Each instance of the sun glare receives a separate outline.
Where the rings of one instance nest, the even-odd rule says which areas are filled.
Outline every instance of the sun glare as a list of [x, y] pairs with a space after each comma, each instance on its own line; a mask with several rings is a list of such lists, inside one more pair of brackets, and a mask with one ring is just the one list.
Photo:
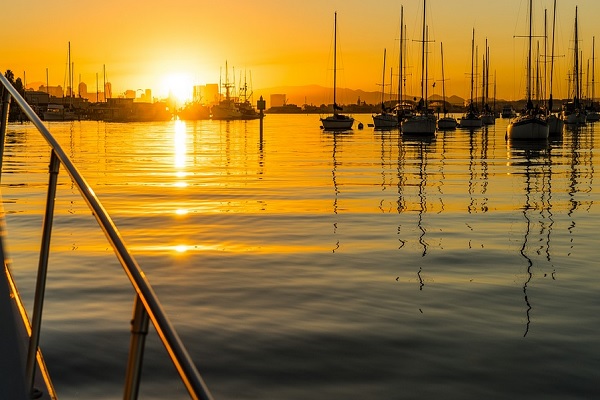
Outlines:
[[171, 73], [163, 78], [162, 87], [162, 91], [165, 95], [169, 96], [173, 96], [178, 102], [183, 103], [192, 99], [192, 95], [193, 83], [191, 77], [184, 73]]

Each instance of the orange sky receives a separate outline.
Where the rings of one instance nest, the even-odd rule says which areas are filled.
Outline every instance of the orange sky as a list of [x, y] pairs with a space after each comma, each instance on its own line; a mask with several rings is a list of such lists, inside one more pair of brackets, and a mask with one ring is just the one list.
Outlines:
[[[25, 71], [27, 82], [45, 82], [48, 68], [50, 85], [64, 85], [66, 73], [67, 43], [71, 42], [76, 84], [80, 78], [93, 90], [97, 72], [101, 77], [104, 64], [115, 95], [128, 90], [151, 88], [155, 95], [167, 95], [168, 86], [216, 83], [227, 59], [230, 69], [235, 66], [236, 82], [245, 70], [255, 91], [268, 87], [314, 84], [331, 87], [333, 15], [337, 10], [340, 59], [339, 86], [372, 91], [381, 90], [383, 48], [387, 48], [388, 59], [386, 69], [397, 68], [400, 6], [404, 5], [405, 22], [407, 26], [410, 63], [409, 93], [419, 94], [419, 45], [423, 1], [304, 0], [296, 2], [267, 0], [256, 2], [243, 1], [149, 0], [142, 2], [107, 0], [100, 2], [67, 0], [43, 1], [24, 0], [3, 4], [3, 18], [0, 33], [9, 40], [0, 47], [0, 70], [12, 69], [16, 76], [22, 78]], [[497, 97], [514, 100], [524, 98], [525, 40], [513, 36], [527, 34], [527, 0], [484, 1], [466, 0], [427, 0], [427, 17], [432, 43], [429, 74], [432, 81], [441, 79], [439, 42], [443, 42], [447, 93], [469, 98], [471, 30], [475, 27], [476, 43], [482, 56], [486, 36], [490, 47], [491, 73], [497, 71]], [[566, 80], [571, 58], [575, 5], [579, 5], [580, 47], [583, 51], [584, 73], [592, 50], [592, 35], [600, 36], [596, 20], [600, 14], [600, 2], [595, 0], [559, 0], [556, 33], [556, 54], [555, 81], [555, 97], [567, 96]], [[544, 8], [548, 9], [549, 34], [552, 15], [552, 0], [534, 0], [535, 32], [542, 35]], [[442, 94], [439, 83], [435, 92]]]

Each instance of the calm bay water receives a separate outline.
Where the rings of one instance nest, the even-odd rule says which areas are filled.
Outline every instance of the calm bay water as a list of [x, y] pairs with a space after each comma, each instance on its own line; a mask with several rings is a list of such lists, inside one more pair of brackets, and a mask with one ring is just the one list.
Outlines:
[[[317, 115], [268, 115], [261, 141], [258, 121], [127, 124], [89, 122], [59, 123], [48, 125], [109, 212], [161, 300], [216, 399], [558, 399], [599, 397], [600, 327], [598, 220], [599, 124], [568, 131], [546, 143], [507, 145], [504, 139], [507, 120], [498, 119], [495, 127], [439, 133], [434, 140], [411, 140], [393, 132], [377, 132], [370, 128], [335, 134], [321, 132]], [[60, 176], [41, 345], [60, 399], [121, 398], [134, 293], [83, 201], [63, 171]], [[8, 231], [7, 246], [15, 278], [27, 305], [31, 308], [50, 151], [31, 125], [11, 125], [1, 187]], [[187, 398], [185, 392], [153, 331], [149, 336], [140, 397], [146, 399]], [[367, 126], [370, 115], [356, 116]]]

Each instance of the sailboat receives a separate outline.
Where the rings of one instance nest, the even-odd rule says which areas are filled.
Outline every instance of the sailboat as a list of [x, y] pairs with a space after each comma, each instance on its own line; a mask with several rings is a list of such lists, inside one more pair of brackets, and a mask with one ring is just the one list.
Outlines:
[[244, 73], [244, 85], [241, 84], [241, 75], [240, 78], [239, 101], [236, 104], [241, 114], [240, 120], [241, 119], [245, 120], [260, 119], [260, 114], [254, 107], [251, 100], [253, 92], [248, 87], [246, 80], [246, 76]]
[[594, 105], [595, 91], [595, 36], [593, 37], [592, 52], [592, 57], [591, 88], [591, 101], [589, 106], [586, 111], [587, 111], [586, 120], [591, 122], [595, 122], [600, 120], [600, 114], [597, 110], [595, 103]]
[[575, 11], [574, 43], [573, 83], [574, 83], [573, 101], [563, 104], [562, 118], [566, 124], [573, 125], [584, 125], [586, 122], [586, 117], [585, 112], [580, 101], [581, 97], [581, 90], [579, 64], [579, 47], [578, 30], [577, 5]]
[[533, 106], [531, 91], [531, 82], [532, 74], [531, 70], [532, 58], [532, 13], [533, 9], [532, 4], [532, 0], [529, 0], [529, 23], [528, 50], [526, 86], [527, 97], [526, 110], [518, 117], [510, 121], [507, 127], [506, 139], [511, 140], [547, 139], [549, 135], [549, 127], [547, 122], [545, 113]]
[[426, 48], [428, 43], [427, 39], [426, 16], [426, 0], [423, 0], [423, 15], [422, 38], [422, 52], [421, 75], [421, 98], [417, 110], [415, 114], [403, 120], [401, 124], [401, 130], [403, 134], [422, 135], [435, 135], [436, 129], [436, 119], [434, 114], [428, 109], [427, 94], [427, 71]]
[[355, 118], [340, 113], [337, 111], [342, 111], [342, 107], [338, 106], [336, 100], [336, 90], [337, 68], [337, 11], [334, 14], [334, 58], [333, 81], [333, 114], [324, 118], [320, 118], [323, 130], [346, 130], [351, 129]]
[[440, 43], [441, 54], [442, 72], [442, 86], [443, 108], [443, 117], [438, 119], [437, 123], [438, 125], [438, 129], [443, 130], [449, 130], [456, 129], [457, 125], [457, 120], [453, 117], [449, 116], [446, 107], [445, 83], [444, 68], [443, 45], [443, 43]]
[[556, 11], [556, 0], [554, 0], [553, 16], [552, 37], [552, 42], [550, 76], [550, 84], [549, 89], [550, 91], [548, 99], [548, 115], [547, 120], [549, 127], [549, 134], [554, 135], [562, 133], [564, 122], [560, 116], [553, 113], [553, 84], [554, 62], [554, 41], [555, 33]]
[[459, 123], [461, 128], [475, 128], [482, 127], [483, 123], [479, 115], [478, 116], [478, 111], [474, 101], [473, 95], [474, 87], [474, 54], [475, 50], [474, 39], [475, 32], [473, 27], [472, 34], [472, 43], [471, 74], [470, 101], [467, 112], [464, 114]]
[[396, 106], [393, 108], [397, 119], [397, 125], [400, 126], [402, 120], [412, 115], [413, 113], [413, 104], [404, 100], [404, 94], [406, 91], [404, 87], [405, 83], [405, 69], [406, 67], [404, 62], [405, 56], [405, 48], [404, 44], [406, 35], [405, 30], [406, 28], [404, 24], [403, 13], [403, 6], [401, 6], [400, 25], [400, 29], [398, 75], [399, 76], [398, 83], [398, 98]]
[[235, 84], [230, 83], [228, 77], [228, 66], [226, 60], [225, 67], [225, 84], [219, 86], [219, 94], [221, 97], [221, 86], [225, 87], [225, 99], [220, 99], [219, 103], [212, 106], [211, 109], [211, 118], [214, 120], [231, 120], [240, 119], [242, 115], [239, 109], [234, 100], [231, 96], [231, 91]]
[[398, 121], [396, 115], [388, 112], [385, 106], [384, 100], [385, 84], [385, 71], [386, 53], [386, 49], [384, 49], [383, 64], [382, 92], [381, 93], [381, 112], [375, 115], [372, 115], [375, 130], [376, 129], [385, 129], [394, 128], [398, 126]]
[[495, 124], [495, 115], [494, 110], [491, 109], [489, 103], [488, 104], [489, 98], [489, 49], [486, 37], [486, 41], [485, 56], [483, 62], [483, 86], [482, 95], [483, 99], [482, 104], [482, 111], [480, 116], [482, 121], [482, 125], [490, 125]]
[[48, 104], [46, 111], [43, 112], [43, 119], [46, 121], [72, 121], [77, 119], [75, 111], [72, 104], [73, 94], [73, 83], [71, 67], [71, 51], [70, 42], [68, 42], [68, 49], [67, 60], [69, 80], [69, 102], [67, 107], [65, 107], [64, 102], [64, 96], [62, 103], [58, 104]]

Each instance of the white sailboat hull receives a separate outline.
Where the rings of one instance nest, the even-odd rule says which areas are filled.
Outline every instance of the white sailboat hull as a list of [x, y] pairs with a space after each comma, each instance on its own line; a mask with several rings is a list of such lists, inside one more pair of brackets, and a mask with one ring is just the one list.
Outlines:
[[495, 118], [494, 114], [490, 113], [491, 114], [484, 114], [481, 116], [482, 124], [485, 125], [491, 125], [495, 124]]
[[437, 123], [439, 131], [440, 130], [445, 130], [456, 129], [458, 124], [456, 119], [452, 117], [443, 117], [439, 119]]
[[401, 130], [402, 134], [423, 135], [434, 135], [436, 131], [436, 122], [435, 117], [428, 115], [417, 115], [402, 121]]
[[223, 104], [215, 105], [211, 108], [211, 118], [217, 120], [228, 120], [241, 119], [242, 114], [238, 108], [232, 104], [231, 105]]
[[524, 116], [515, 119], [508, 124], [507, 131], [507, 139], [512, 140], [534, 140], [547, 139], [549, 136], [549, 126], [546, 120], [533, 116]]
[[347, 130], [352, 129], [352, 127], [354, 120], [352, 117], [344, 115], [338, 114], [336, 115], [329, 116], [321, 119], [322, 126], [324, 130]]
[[600, 120], [600, 113], [599, 113], [596, 111], [589, 111], [587, 112], [586, 121], [593, 122]]
[[395, 115], [386, 113], [383, 113], [372, 116], [375, 129], [396, 128], [400, 125], [397, 117]]
[[566, 124], [573, 125], [585, 125], [586, 123], [586, 117], [585, 113], [579, 112], [571, 112], [573, 113], [564, 114], [563, 119]]
[[555, 115], [550, 115], [547, 119], [547, 120], [549, 127], [549, 133], [550, 135], [554, 134], [558, 134], [562, 133], [564, 125], [564, 121]]
[[75, 112], [64, 108], [64, 106], [60, 105], [48, 105], [47, 110], [43, 113], [43, 117], [45, 121], [71, 121], [76, 120], [76, 116]]
[[474, 118], [462, 118], [460, 121], [460, 127], [463, 128], [475, 128], [482, 127], [483, 125], [481, 118], [476, 117]]

